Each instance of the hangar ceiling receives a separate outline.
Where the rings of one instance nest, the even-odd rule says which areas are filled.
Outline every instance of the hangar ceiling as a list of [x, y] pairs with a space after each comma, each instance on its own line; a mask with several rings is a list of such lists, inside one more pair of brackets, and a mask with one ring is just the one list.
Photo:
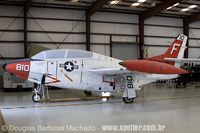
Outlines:
[[[176, 3], [174, 4], [170, 4], [172, 0], [99, 0], [102, 1], [103, 3], [101, 10], [104, 11], [126, 12], [131, 13], [140, 13], [156, 7], [160, 5], [162, 5], [162, 3], [167, 3], [170, 5], [165, 8], [159, 13], [160, 15], [175, 16], [183, 17], [199, 13], [200, 7], [200, 1], [198, 0], [175, 0], [171, 3]], [[46, 7], [50, 6], [57, 7], [65, 7], [79, 9], [86, 9], [90, 7], [95, 4], [98, 0], [29, 0], [32, 1], [32, 6], [42, 6]], [[0, 4], [22, 4], [27, 0], [1, 0]]]
[[[143, 59], [144, 43], [144, 21], [150, 17], [155, 15], [164, 16], [176, 17], [183, 19], [183, 33], [187, 36], [189, 36], [189, 24], [196, 21], [200, 20], [200, 0], [0, 0], [0, 5], [7, 5], [20, 6], [24, 7], [24, 30], [23, 28], [24, 36], [24, 54], [27, 58], [27, 47], [29, 42], [27, 38], [27, 22], [28, 18], [27, 14], [30, 7], [53, 8], [82, 10], [85, 11], [85, 19], [86, 33], [85, 31], [86, 39], [86, 50], [90, 51], [90, 46], [91, 38], [90, 40], [91, 30], [91, 16], [97, 11], [124, 13], [134, 14], [138, 14], [139, 18], [138, 27], [139, 25], [139, 44], [140, 58]], [[185, 51], [185, 57], [189, 56], [188, 55], [188, 50]], [[189, 43], [186, 44], [189, 46]], [[3, 30], [4, 32], [7, 30]]]

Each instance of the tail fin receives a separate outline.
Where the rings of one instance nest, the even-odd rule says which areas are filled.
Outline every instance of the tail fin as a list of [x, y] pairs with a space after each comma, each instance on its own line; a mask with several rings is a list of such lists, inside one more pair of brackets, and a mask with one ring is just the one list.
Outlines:
[[[164, 54], [156, 56], [149, 58], [149, 60], [153, 60], [161, 62], [167, 62], [163, 59], [166, 58], [176, 58], [180, 59], [183, 58], [186, 47], [187, 40], [187, 36], [183, 35], [184, 34], [179, 34], [178, 36], [170, 46]], [[180, 67], [180, 63], [168, 62], [169, 64], [174, 65], [178, 67]]]

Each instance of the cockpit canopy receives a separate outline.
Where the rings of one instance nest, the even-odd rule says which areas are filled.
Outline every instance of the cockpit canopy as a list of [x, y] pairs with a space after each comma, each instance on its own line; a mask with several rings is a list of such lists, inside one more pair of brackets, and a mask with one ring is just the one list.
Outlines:
[[93, 57], [93, 53], [91, 52], [86, 51], [82, 50], [65, 49], [64, 49], [58, 49], [54, 50], [49, 50], [41, 52], [30, 58], [32, 59], [43, 60], [48, 59], [52, 59], [67, 58], [89, 58]]

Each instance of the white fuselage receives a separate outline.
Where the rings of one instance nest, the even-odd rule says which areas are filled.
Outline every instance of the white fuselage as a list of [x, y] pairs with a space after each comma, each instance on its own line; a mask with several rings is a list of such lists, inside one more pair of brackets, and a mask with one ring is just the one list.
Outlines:
[[[29, 77], [28, 80], [39, 84], [40, 83], [43, 76], [44, 75], [46, 75], [45, 82], [46, 85], [53, 86], [61, 88], [66, 88], [84, 90], [104, 91], [108, 92], [113, 91], [118, 91], [125, 88], [124, 87], [125, 83], [123, 74], [112, 74], [112, 72], [107, 74], [101, 74], [90, 71], [91, 70], [102, 69], [106, 68], [107, 69], [113, 69], [111, 68], [120, 69], [125, 69], [118, 63], [122, 61], [117, 59], [116, 59], [106, 56], [94, 53], [92, 54], [94, 55], [90, 58], [68, 58], [62, 59], [64, 58], [54, 59], [47, 59], [43, 61], [31, 61]], [[146, 83], [153, 82], [156, 80], [167, 79], [169, 79], [177, 77], [177, 75], [165, 75], [153, 74], [135, 73], [136, 72], [132, 73], [135, 81], [138, 80], [144, 81], [145, 82], [141, 82], [138, 86], [142, 85]], [[137, 90], [137, 86], [135, 86], [136, 88]], [[145, 80], [150, 80], [148, 81]]]
[[[51, 78], [46, 78], [46, 83], [49, 83], [46, 85], [53, 86], [63, 88], [67, 88], [84, 90], [84, 89], [88, 90], [111, 91], [113, 90], [113, 86], [110, 86], [110, 83], [106, 82], [103, 81], [103, 75], [88, 71], [88, 70], [92, 70], [98, 68], [121, 68], [123, 67], [118, 64], [120, 60], [97, 54], [93, 54], [93, 58], [79, 58], [55, 59], [51, 59], [43, 61], [32, 61], [31, 63], [31, 67], [29, 76], [28, 80], [32, 81], [33, 82], [38, 82], [35, 80], [37, 76], [37, 78], [41, 80], [42, 76], [40, 73], [44, 73], [48, 75], [50, 77], [60, 80], [60, 82], [53, 83], [54, 79], [53, 81]], [[75, 68], [71, 71], [66, 71], [64, 67], [62, 66], [67, 62], [71, 62], [74, 64]], [[114, 83], [114, 78], [113, 81]]]

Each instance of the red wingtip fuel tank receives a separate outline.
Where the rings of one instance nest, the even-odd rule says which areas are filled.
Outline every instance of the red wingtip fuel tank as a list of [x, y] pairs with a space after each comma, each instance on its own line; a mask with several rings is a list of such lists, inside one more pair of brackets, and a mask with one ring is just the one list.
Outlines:
[[176, 67], [172, 65], [166, 64], [168, 63], [163, 63], [155, 61], [143, 60], [126, 60], [128, 61], [121, 62], [120, 65], [124, 66], [126, 68], [131, 71], [136, 71], [145, 73], [158, 74], [184, 74], [188, 73], [188, 72], [180, 68]]
[[15, 74], [17, 77], [27, 80], [29, 76], [30, 66], [30, 61], [20, 61], [18, 62], [11, 63], [5, 64], [3, 65], [3, 69], [8, 72], [11, 73]]

